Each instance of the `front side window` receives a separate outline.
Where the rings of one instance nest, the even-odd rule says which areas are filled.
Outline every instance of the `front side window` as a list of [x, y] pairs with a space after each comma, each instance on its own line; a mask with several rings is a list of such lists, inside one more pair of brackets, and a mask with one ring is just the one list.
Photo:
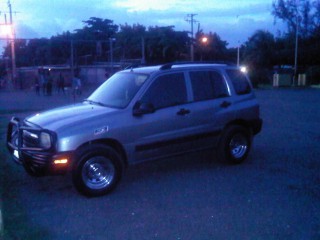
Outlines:
[[91, 102], [96, 103], [110, 107], [119, 108], [123, 108], [127, 106], [141, 87], [148, 77], [148, 75], [131, 72], [125, 73], [117, 73], [110, 78], [104, 83], [94, 92], [91, 95], [87, 100]]
[[221, 74], [215, 71], [193, 71], [191, 72], [190, 73], [190, 77], [193, 91], [194, 101], [200, 101], [218, 98], [225, 97], [229, 95], [228, 90], [226, 86], [225, 81], [221, 75]]
[[239, 95], [247, 94], [251, 92], [251, 88], [247, 79], [245, 75], [239, 70], [236, 69], [232, 70], [227, 70], [227, 73], [234, 87], [236, 93]]
[[154, 81], [141, 100], [141, 101], [145, 103], [149, 103], [153, 105], [155, 109], [158, 109], [177, 105], [182, 104], [187, 102], [187, 94], [184, 77], [184, 73], [175, 73], [173, 74], [169, 74], [160, 76]]

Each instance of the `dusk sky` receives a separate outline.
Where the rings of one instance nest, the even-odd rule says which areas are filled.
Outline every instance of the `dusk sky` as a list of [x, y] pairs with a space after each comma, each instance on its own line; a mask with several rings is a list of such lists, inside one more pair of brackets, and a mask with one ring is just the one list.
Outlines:
[[[198, 23], [205, 33], [216, 32], [221, 38], [229, 43], [228, 47], [235, 47], [238, 43], [244, 43], [257, 29], [267, 30], [276, 35], [286, 30], [280, 20], [274, 25], [274, 18], [271, 14], [273, 0], [111, 0], [11, 0], [13, 14], [13, 18], [17, 38], [35, 38], [48, 37], [84, 27], [83, 21], [87, 20], [91, 17], [95, 17], [113, 20], [118, 25], [127, 23], [130, 24], [138, 23], [147, 26], [165, 26], [174, 25], [176, 31], [191, 31], [191, 25], [186, 20], [187, 14], [197, 14], [194, 19], [198, 21], [194, 26], [195, 32], [198, 28]], [[7, 19], [9, 19], [7, 0], [0, 0], [0, 23], [4, 23], [5, 19], [4, 14], [7, 13]]]

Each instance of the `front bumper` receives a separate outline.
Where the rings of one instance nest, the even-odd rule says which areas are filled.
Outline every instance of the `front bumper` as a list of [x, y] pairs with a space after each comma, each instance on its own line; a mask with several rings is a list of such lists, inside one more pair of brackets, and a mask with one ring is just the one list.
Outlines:
[[[55, 133], [51, 131], [34, 126], [28, 126], [24, 124], [17, 118], [13, 117], [8, 125], [7, 134], [7, 147], [13, 158], [15, 162], [24, 166], [28, 173], [30, 173], [33, 175], [47, 175], [52, 174], [61, 173], [65, 172], [68, 168], [67, 164], [55, 164], [55, 159], [59, 159], [63, 158], [71, 159], [71, 153], [57, 153], [55, 148], [57, 137]], [[40, 143], [40, 137], [42, 133], [48, 134], [50, 141], [50, 147], [42, 147]]]

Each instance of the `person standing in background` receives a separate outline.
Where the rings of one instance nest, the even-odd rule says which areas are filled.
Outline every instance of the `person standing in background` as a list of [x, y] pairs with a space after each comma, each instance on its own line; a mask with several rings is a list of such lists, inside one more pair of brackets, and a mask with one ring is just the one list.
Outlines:
[[59, 75], [58, 82], [58, 93], [60, 93], [60, 89], [63, 93], [64, 94], [65, 94], [64, 83], [65, 85], [64, 81], [65, 81], [63, 76], [61, 72]]

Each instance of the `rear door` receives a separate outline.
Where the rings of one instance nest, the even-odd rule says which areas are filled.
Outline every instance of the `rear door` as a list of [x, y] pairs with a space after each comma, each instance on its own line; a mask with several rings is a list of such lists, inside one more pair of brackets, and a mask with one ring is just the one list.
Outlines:
[[237, 118], [242, 119], [248, 120], [252, 120], [256, 119], [259, 114], [259, 105], [257, 100], [255, 96], [250, 82], [246, 75], [237, 69], [227, 69], [226, 72], [229, 78], [233, 88], [235, 97], [234, 98], [234, 108], [233, 108], [237, 115]]
[[197, 138], [194, 148], [203, 148], [216, 146], [219, 137], [224, 126], [234, 118], [234, 114], [232, 110], [233, 103], [228, 86], [224, 77], [219, 71], [210, 69], [205, 70], [194, 70], [188, 72], [188, 83], [191, 87], [192, 91], [192, 103], [189, 104], [190, 116], [190, 122], [192, 125], [194, 133]]

